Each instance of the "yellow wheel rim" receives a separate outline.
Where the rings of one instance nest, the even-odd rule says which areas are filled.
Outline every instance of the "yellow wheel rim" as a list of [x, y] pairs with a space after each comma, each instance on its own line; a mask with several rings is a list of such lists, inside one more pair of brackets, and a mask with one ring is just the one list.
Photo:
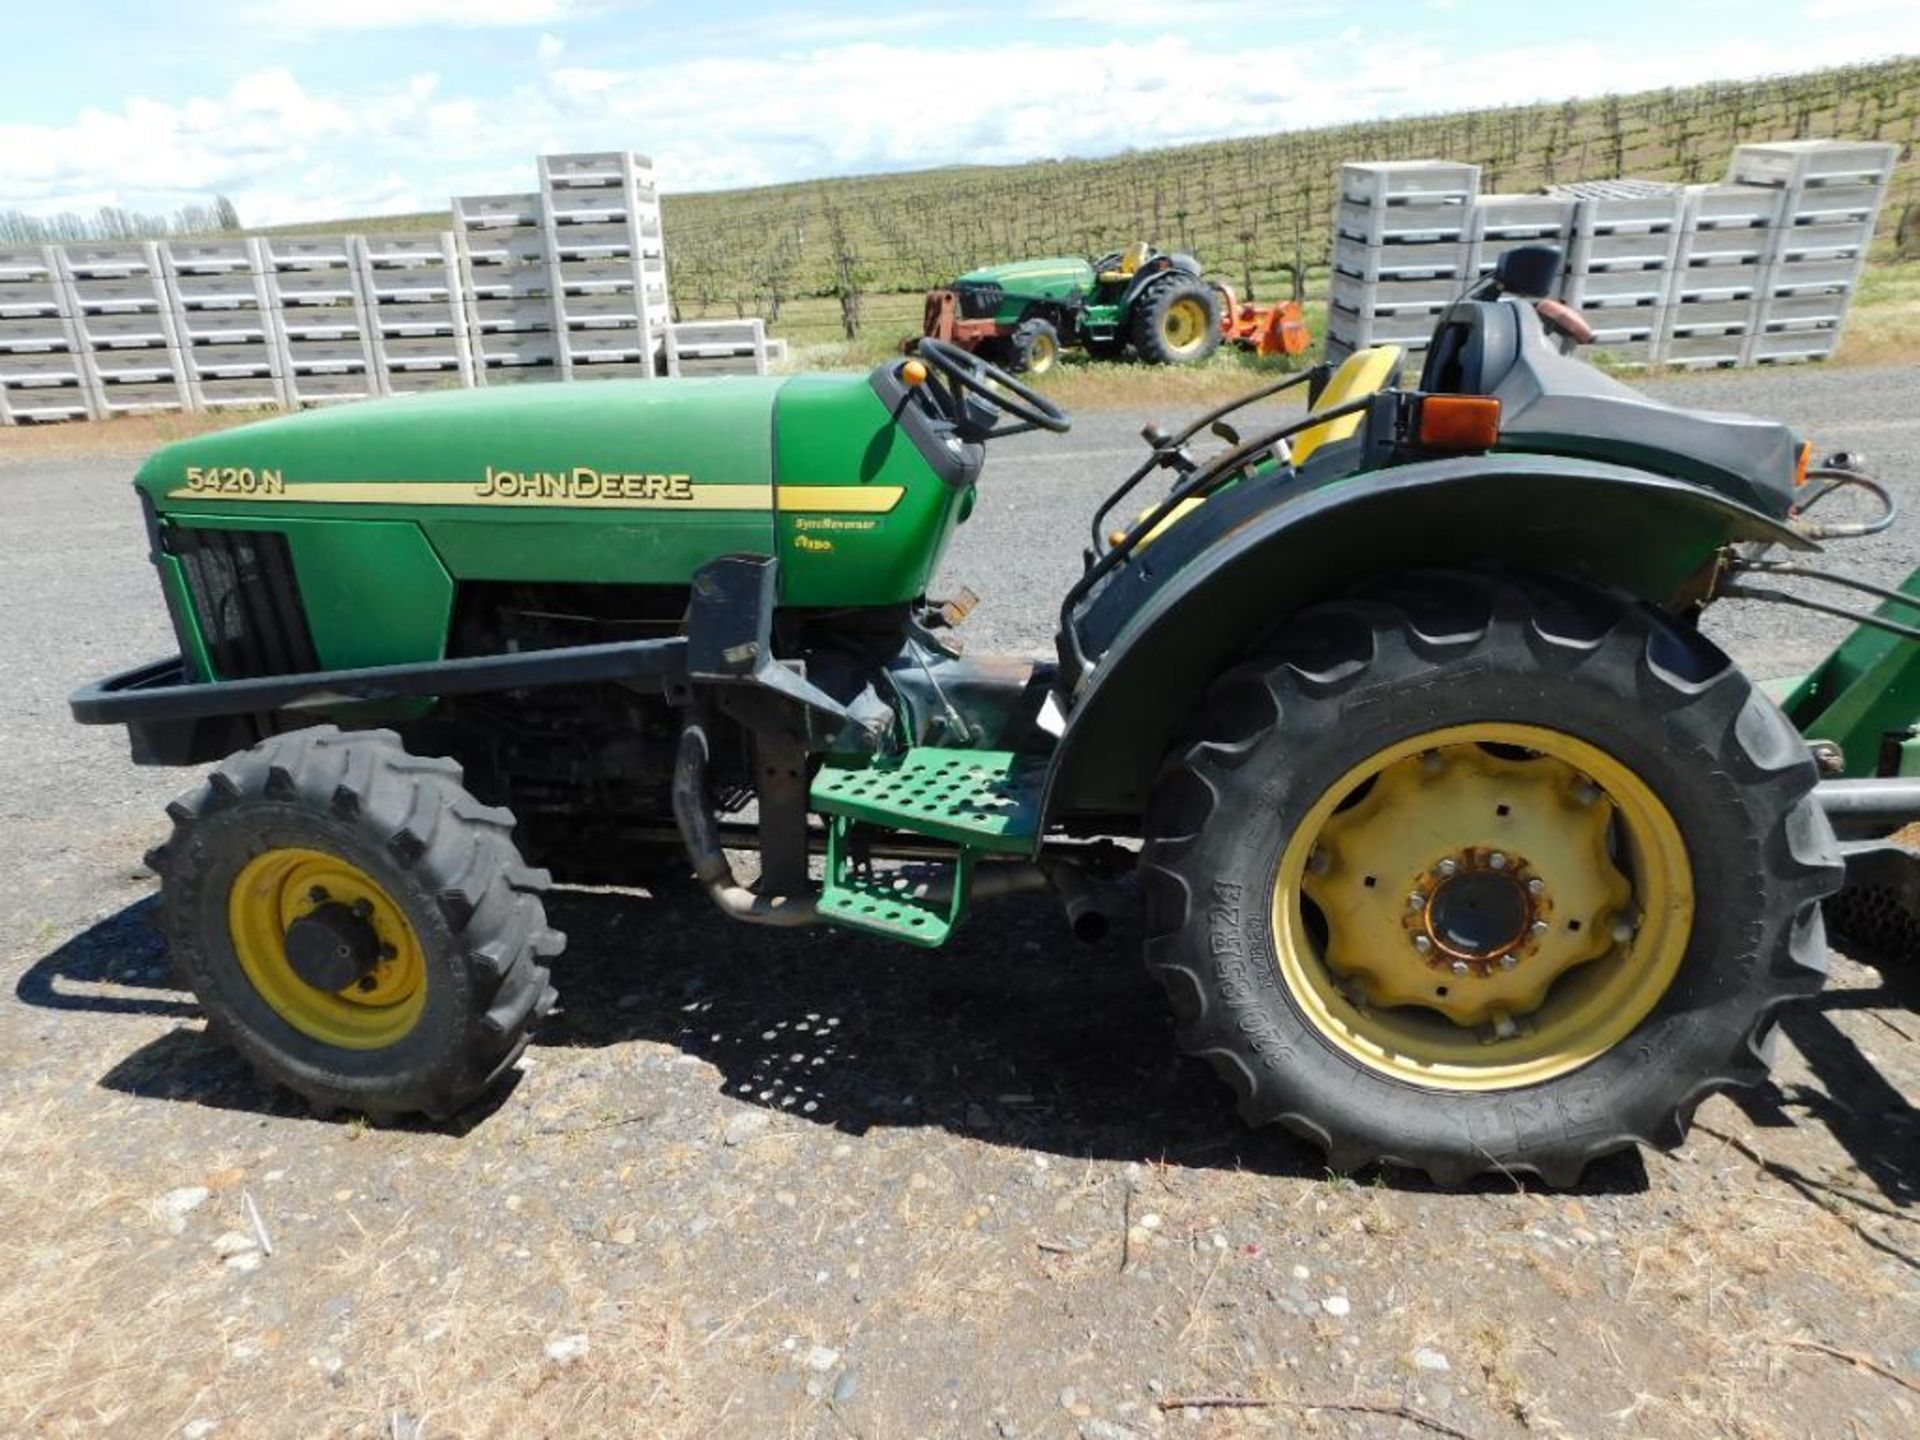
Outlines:
[[1307, 1019], [1329, 1043], [1378, 1072], [1433, 1088], [1480, 1092], [1537, 1084], [1571, 1072], [1619, 1045], [1645, 1019], [1675, 980], [1691, 934], [1694, 900], [1691, 866], [1679, 828], [1655, 793], [1635, 772], [1592, 744], [1544, 727], [1488, 722], [1433, 731], [1390, 746], [1346, 773], [1314, 805], [1286, 845], [1275, 882], [1274, 931], [1280, 976]]
[[1167, 349], [1177, 353], [1185, 353], [1199, 348], [1205, 338], [1209, 316], [1208, 308], [1198, 297], [1186, 296], [1173, 301], [1166, 310], [1162, 325], [1162, 337]]
[[[367, 1050], [390, 1046], [410, 1033], [421, 1015], [427, 995], [426, 968], [421, 944], [405, 914], [380, 885], [350, 861], [316, 850], [280, 847], [255, 857], [238, 873], [229, 895], [228, 914], [231, 939], [242, 970], [261, 998], [287, 1023], [312, 1038], [345, 1049]], [[288, 958], [287, 933], [296, 920], [313, 914], [323, 903], [343, 906], [370, 926], [379, 943], [379, 961], [359, 980], [333, 992], [317, 988], [301, 977]]]
[[1053, 367], [1058, 354], [1057, 342], [1048, 335], [1035, 335], [1030, 345], [1027, 368], [1031, 374], [1038, 375], [1046, 373]]

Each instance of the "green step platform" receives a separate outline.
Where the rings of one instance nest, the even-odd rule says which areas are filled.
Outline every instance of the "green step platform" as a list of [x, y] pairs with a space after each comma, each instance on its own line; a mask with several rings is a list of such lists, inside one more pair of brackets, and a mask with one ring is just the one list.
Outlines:
[[[970, 873], [977, 854], [1031, 855], [1037, 843], [1046, 758], [999, 751], [918, 748], [862, 766], [825, 766], [810, 787], [813, 807], [828, 818], [828, 854], [819, 912], [837, 924], [928, 947], [942, 945], [965, 910]], [[851, 860], [851, 839], [858, 824], [921, 835], [955, 844], [958, 853], [947, 894], [927, 894], [927, 885], [909, 876], [865, 872]]]

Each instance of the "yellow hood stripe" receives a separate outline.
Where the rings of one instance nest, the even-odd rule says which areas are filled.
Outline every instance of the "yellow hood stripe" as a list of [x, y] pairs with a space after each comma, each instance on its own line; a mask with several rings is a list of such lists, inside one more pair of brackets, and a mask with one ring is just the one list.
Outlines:
[[[470, 484], [456, 481], [288, 482], [280, 490], [231, 493], [183, 486], [167, 492], [168, 500], [272, 504], [381, 505], [494, 508], [732, 511], [773, 509], [775, 490], [771, 485], [693, 484], [689, 500], [655, 496], [563, 496], [495, 492], [481, 497]], [[905, 492], [901, 486], [788, 485], [778, 487], [779, 510], [786, 512], [883, 514], [893, 510]]]

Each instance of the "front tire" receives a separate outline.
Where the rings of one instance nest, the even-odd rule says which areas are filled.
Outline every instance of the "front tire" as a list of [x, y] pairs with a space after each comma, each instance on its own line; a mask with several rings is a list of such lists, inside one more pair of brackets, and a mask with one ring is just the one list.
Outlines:
[[1420, 1168], [1447, 1184], [1485, 1170], [1530, 1171], [1570, 1185], [1592, 1159], [1635, 1143], [1674, 1146], [1705, 1095], [1765, 1077], [1763, 1048], [1779, 1006], [1820, 987], [1827, 956], [1818, 903], [1841, 879], [1837, 845], [1810, 793], [1817, 775], [1803, 741], [1715, 647], [1656, 612], [1585, 588], [1456, 576], [1411, 576], [1365, 599], [1322, 604], [1291, 621], [1267, 655], [1222, 677], [1192, 742], [1172, 757], [1155, 787], [1144, 855], [1149, 965], [1169, 990], [1186, 1050], [1207, 1059], [1236, 1090], [1249, 1123], [1280, 1123], [1322, 1147], [1340, 1171], [1380, 1162]]
[[1013, 361], [1010, 367], [1012, 373], [1027, 373], [1037, 377], [1049, 373], [1056, 367], [1060, 350], [1059, 335], [1053, 324], [1042, 318], [1033, 318], [1022, 322], [1014, 331], [1010, 339]]
[[546, 963], [562, 951], [565, 938], [548, 927], [541, 898], [548, 877], [525, 866], [512, 840], [512, 813], [482, 805], [463, 789], [455, 762], [409, 755], [390, 731], [343, 732], [327, 725], [276, 736], [223, 761], [204, 784], [169, 807], [174, 833], [148, 860], [162, 881], [164, 926], [178, 979], [200, 999], [213, 1029], [228, 1039], [262, 1077], [304, 1096], [319, 1114], [349, 1109], [383, 1120], [414, 1113], [445, 1119], [479, 1098], [502, 1080], [528, 1043], [531, 1027], [555, 1002]]
[[1136, 353], [1146, 362], [1158, 364], [1195, 364], [1211, 356], [1222, 342], [1219, 296], [1207, 282], [1187, 276], [1178, 276], [1158, 282], [1135, 302], [1131, 333]]

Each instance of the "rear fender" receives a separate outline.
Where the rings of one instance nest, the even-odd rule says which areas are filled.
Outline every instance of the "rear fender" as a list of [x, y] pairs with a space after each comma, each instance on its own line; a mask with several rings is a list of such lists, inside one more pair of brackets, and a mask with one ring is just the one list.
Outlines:
[[1734, 541], [1774, 542], [1800, 551], [1817, 547], [1779, 521], [1705, 489], [1649, 473], [1595, 462], [1516, 454], [1473, 456], [1401, 466], [1294, 489], [1267, 509], [1224, 527], [1207, 524], [1206, 507], [1156, 540], [1153, 550], [1107, 582], [1132, 590], [1119, 596], [1100, 595], [1084, 609], [1132, 606], [1110, 642], [1078, 683], [1048, 777], [1043, 813], [1050, 822], [1073, 816], [1139, 816], [1162, 759], [1196, 719], [1212, 681], [1293, 612], [1395, 572], [1439, 568], [1527, 570], [1567, 574], [1676, 612], [1699, 599], [1716, 551]]

